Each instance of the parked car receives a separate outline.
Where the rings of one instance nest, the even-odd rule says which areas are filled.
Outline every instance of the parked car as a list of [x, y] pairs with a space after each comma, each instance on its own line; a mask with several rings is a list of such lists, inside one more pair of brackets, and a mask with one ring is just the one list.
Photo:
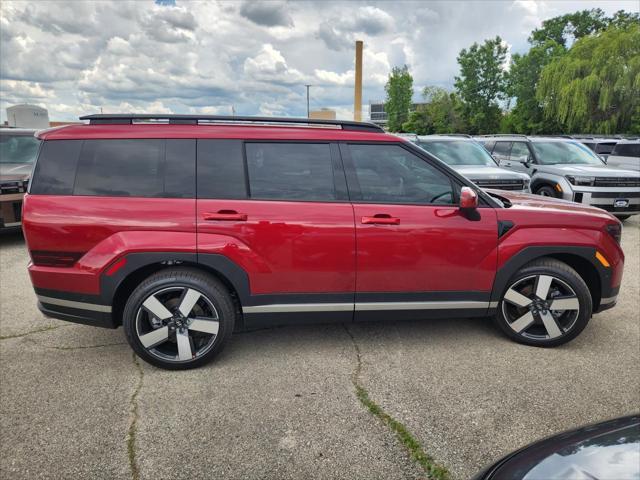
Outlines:
[[447, 164], [480, 187], [524, 192], [530, 194], [530, 179], [529, 175], [500, 167], [483, 146], [468, 136], [454, 135], [430, 135], [428, 136], [416, 136], [413, 142]]
[[40, 142], [34, 135], [36, 130], [12, 128], [0, 128], [0, 229], [19, 227], [21, 223], [22, 198], [26, 191], [33, 164], [36, 158]]
[[640, 172], [613, 168], [604, 163], [601, 158], [575, 140], [556, 137], [529, 137], [521, 135], [482, 136], [481, 141], [503, 167], [530, 174], [531, 178], [531, 189], [534, 193], [545, 196], [565, 199], [603, 209], [623, 220], [640, 212]]
[[607, 157], [609, 156], [620, 139], [612, 138], [586, 137], [576, 136], [572, 138], [574, 138], [597, 154], [606, 161]]
[[607, 159], [607, 165], [611, 167], [640, 171], [640, 139], [635, 139], [631, 140], [620, 140]]
[[640, 415], [631, 415], [568, 431], [531, 444], [508, 455], [475, 476], [473, 480], [547, 480], [590, 479], [633, 480], [640, 478]]
[[123, 325], [129, 344], [142, 359], [166, 369], [197, 367], [215, 357], [235, 329], [296, 322], [494, 316], [499, 327], [512, 339], [525, 344], [550, 347], [572, 340], [584, 329], [592, 315], [615, 305], [624, 268], [620, 222], [603, 210], [521, 193], [482, 189], [422, 149], [371, 124], [345, 121], [271, 118], [161, 115], [90, 115], [90, 125], [73, 125], [38, 133], [43, 142], [24, 204], [23, 228], [32, 261], [28, 268], [41, 310], [48, 316], [91, 325], [114, 328]]

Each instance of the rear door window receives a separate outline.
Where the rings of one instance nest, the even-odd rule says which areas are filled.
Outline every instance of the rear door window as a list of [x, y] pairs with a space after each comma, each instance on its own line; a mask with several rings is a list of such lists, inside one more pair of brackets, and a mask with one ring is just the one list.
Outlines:
[[335, 201], [337, 197], [335, 188], [330, 143], [246, 143], [246, 155], [250, 197], [254, 199], [299, 201]]
[[640, 143], [618, 143], [614, 148], [612, 154], [613, 155], [640, 158]]

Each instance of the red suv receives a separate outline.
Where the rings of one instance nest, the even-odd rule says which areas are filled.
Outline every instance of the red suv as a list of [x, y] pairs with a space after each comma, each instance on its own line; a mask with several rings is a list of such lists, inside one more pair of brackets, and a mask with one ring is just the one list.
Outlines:
[[103, 327], [124, 326], [128, 341], [140, 357], [157, 366], [174, 369], [199, 366], [218, 354], [234, 330], [276, 323], [324, 321], [346, 322], [379, 319], [494, 316], [499, 326], [511, 339], [534, 346], [555, 346], [573, 339], [584, 329], [592, 314], [615, 305], [623, 270], [620, 222], [604, 210], [559, 200], [502, 191], [484, 191], [423, 150], [370, 124], [342, 121], [175, 115], [90, 115], [90, 124], [68, 126], [41, 132], [42, 145], [24, 206], [23, 224], [32, 261], [28, 269], [42, 310], [47, 316]]

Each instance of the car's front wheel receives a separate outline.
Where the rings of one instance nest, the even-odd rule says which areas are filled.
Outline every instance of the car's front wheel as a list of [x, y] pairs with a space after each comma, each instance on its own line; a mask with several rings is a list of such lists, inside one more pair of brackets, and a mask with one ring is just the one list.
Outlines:
[[535, 193], [542, 196], [557, 198], [556, 192], [554, 191], [553, 187], [546, 185], [545, 185], [538, 188]]
[[499, 326], [507, 335], [518, 342], [534, 346], [551, 347], [566, 343], [576, 337], [586, 326], [592, 314], [592, 300], [588, 287], [576, 271], [566, 264], [554, 259], [546, 258], [534, 261], [521, 269], [511, 278], [499, 304], [496, 319]]
[[184, 369], [198, 367], [211, 360], [220, 352], [232, 333], [235, 319], [234, 305], [227, 289], [216, 279], [198, 270], [186, 268], [172, 268], [161, 271], [150, 276], [135, 289], [127, 301], [123, 314], [123, 324], [128, 342], [137, 354], [147, 362], [165, 369]]

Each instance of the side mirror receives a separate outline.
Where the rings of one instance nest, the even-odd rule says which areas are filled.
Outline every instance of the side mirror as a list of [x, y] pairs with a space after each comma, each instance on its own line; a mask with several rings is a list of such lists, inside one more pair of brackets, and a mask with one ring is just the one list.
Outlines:
[[463, 186], [460, 193], [460, 202], [459, 207], [463, 210], [472, 210], [478, 208], [478, 198], [477, 193], [473, 189], [469, 187]]

